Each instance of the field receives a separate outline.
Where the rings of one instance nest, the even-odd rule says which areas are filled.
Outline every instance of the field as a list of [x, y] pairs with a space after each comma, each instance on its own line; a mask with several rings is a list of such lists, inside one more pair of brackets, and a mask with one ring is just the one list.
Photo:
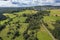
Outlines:
[[53, 35], [57, 40], [60, 40], [59, 37], [60, 39], [59, 35], [60, 37], [59, 33], [60, 29], [59, 31], [60, 27], [59, 29], [60, 25], [60, 10], [50, 10], [50, 15], [48, 16], [44, 16], [44, 20], [43, 18], [46, 28], [47, 27]]
[[[59, 10], [49, 10], [50, 11], [49, 16], [44, 14], [39, 14], [39, 16], [37, 16], [38, 15], [38, 12], [40, 12], [40, 13], [44, 13], [45, 11], [42, 11], [42, 12], [41, 11], [35, 11], [35, 10], [24, 10], [20, 12], [14, 12], [14, 13], [2, 13], [2, 14], [0, 14], [0, 15], [3, 15], [0, 17], [0, 40], [53, 40], [52, 38], [43, 26], [39, 24], [40, 21], [39, 20], [41, 20], [41, 18], [43, 18], [42, 20], [43, 20], [43, 21], [47, 29], [48, 29], [49, 32], [51, 32], [52, 35], [53, 35], [53, 37], [56, 37], [54, 36], [53, 30], [55, 30], [56, 27], [53, 24], [55, 24], [57, 20], [60, 20], [60, 11]], [[45, 15], [44, 17], [43, 15]], [[36, 23], [38, 23], [37, 25]], [[47, 13], [47, 11], [46, 12]], [[33, 19], [33, 18], [35, 18]], [[27, 19], [29, 19], [27, 20]], [[36, 26], [38, 26], [36, 27]], [[3, 17], [4, 16], [4, 17]], [[42, 16], [43, 16], [43, 17]], [[32, 24], [33, 23], [33, 24]], [[36, 25], [35, 25], [36, 24]], [[39, 25], [38, 24], [39, 24]], [[30, 27], [29, 27], [30, 26]], [[32, 26], [32, 27], [31, 26]], [[38, 27], [39, 26], [39, 27]], [[57, 37], [58, 38], [58, 37]]]

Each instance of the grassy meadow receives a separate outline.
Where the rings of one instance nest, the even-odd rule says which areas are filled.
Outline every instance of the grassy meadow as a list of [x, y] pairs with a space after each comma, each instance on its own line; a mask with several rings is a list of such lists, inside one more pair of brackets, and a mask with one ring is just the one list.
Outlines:
[[[43, 19], [42, 19], [44, 21], [44, 23], [46, 23], [45, 27], [46, 26], [46, 28], [51, 32], [51, 34], [53, 34], [54, 37], [56, 37], [56, 39], [58, 39], [58, 37], [56, 37], [57, 35], [55, 36], [53, 32], [55, 30], [56, 27], [53, 24], [55, 24], [57, 20], [60, 20], [60, 10], [49, 10], [50, 12], [49, 15], [45, 15], [44, 17], [43, 14], [44, 12], [41, 12], [41, 11], [35, 11], [35, 10], [25, 10], [21, 12], [14, 12], [14, 13], [3, 13], [2, 15], [4, 15], [6, 17], [5, 19], [3, 18], [4, 20], [3, 20], [2, 19], [0, 20], [0, 40], [53, 40], [52, 37], [48, 34], [48, 32], [45, 30], [45, 28], [42, 27], [40, 24], [39, 28], [36, 27], [36, 28], [32, 28], [35, 27], [34, 24], [37, 23], [40, 21], [40, 16], [42, 15], [43, 16]], [[42, 13], [42, 14], [39, 14], [39, 16], [37, 16], [38, 15], [38, 12]], [[34, 17], [37, 17], [35, 19], [33, 19]], [[32, 22], [34, 23], [33, 25], [32, 25]], [[35, 21], [32, 20], [35, 20]], [[27, 19], [29, 19], [27, 20]], [[29, 21], [29, 20], [31, 20]], [[36, 22], [34, 23], [34, 22]], [[31, 25], [30, 24], [31, 23]], [[35, 14], [36, 14], [36, 15]], [[33, 17], [33, 18], [32, 18]], [[29, 18], [30, 18], [30, 19]], [[38, 20], [37, 19], [38, 19]], [[37, 20], [37, 21], [36, 20]], [[30, 26], [29, 25], [30, 25]], [[38, 26], [38, 25], [37, 25]], [[32, 27], [31, 26], [32, 26]], [[31, 28], [31, 29], [30, 29]], [[36, 28], [37, 28], [37, 29]]]

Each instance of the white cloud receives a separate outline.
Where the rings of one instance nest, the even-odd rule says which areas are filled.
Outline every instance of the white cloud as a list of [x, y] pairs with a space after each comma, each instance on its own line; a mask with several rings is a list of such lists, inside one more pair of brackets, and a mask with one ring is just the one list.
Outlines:
[[[20, 7], [24, 6], [22, 7], [30, 6], [43, 5], [60, 5], [60, 3], [56, 4], [58, 3], [55, 3], [55, 0], [17, 0], [13, 1], [15, 0], [11, 1], [10, 0], [8, 1], [0, 1], [0, 7]], [[13, 4], [14, 3], [16, 4]]]
[[0, 1], [0, 7], [17, 7], [17, 5], [15, 4], [13, 4], [9, 1], [5, 1], [7, 2], [3, 1]]

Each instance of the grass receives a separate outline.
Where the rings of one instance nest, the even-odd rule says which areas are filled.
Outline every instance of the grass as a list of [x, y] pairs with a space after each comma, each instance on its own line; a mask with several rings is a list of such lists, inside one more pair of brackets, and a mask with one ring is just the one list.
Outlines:
[[12, 13], [13, 14], [9, 13], [5, 13], [2, 15], [5, 15], [6, 17], [13, 18], [17, 16], [15, 15]]
[[30, 10], [27, 10], [20, 12], [14, 14], [18, 14], [18, 16], [22, 16], [24, 14], [36, 14], [37, 12], [38, 11]]
[[4, 23], [9, 21], [9, 19], [4, 20], [0, 21], [0, 25], [6, 24]]
[[[1, 22], [0, 25], [6, 24], [4, 23], [7, 22], [6, 28], [1, 31], [0, 33], [0, 37], [4, 38], [2, 39], [5, 40], [12, 40], [10, 39], [14, 36], [11, 34], [10, 33], [9, 38], [7, 38], [7, 32], [11, 31], [11, 32], [15, 33], [14, 32], [13, 30], [8, 30], [11, 28], [13, 28], [16, 32], [16, 28], [17, 24], [19, 24], [22, 25], [18, 27], [20, 27], [18, 30], [20, 34], [20, 36], [15, 38], [15, 40], [24, 40], [23, 34], [24, 32], [27, 28], [29, 24], [30, 23], [24, 23], [27, 18], [28, 17], [24, 17], [21, 15], [26, 14], [34, 14], [38, 11], [30, 10], [24, 10], [26, 11], [18, 12], [13, 14], [12, 12], [11, 14], [9, 13], [2, 14], [6, 16], [6, 17], [10, 17], [5, 20], [1, 21], [0, 22]], [[38, 31], [37, 36], [39, 40], [52, 40], [52, 38], [50, 36], [42, 26], [41, 29]], [[44, 16], [44, 21], [48, 22], [52, 20], [57, 19], [59, 19], [59, 16], [58, 18], [50, 17], [46, 16], [45, 18]], [[13, 19], [11, 20], [11, 22], [9, 18]], [[14, 14], [15, 14], [15, 15], [14, 16]], [[17, 15], [17, 16], [16, 17], [16, 15]], [[52, 19], [49, 19], [50, 18]], [[54, 18], [55, 19], [53, 19], [53, 18]], [[9, 21], [9, 22], [8, 23], [8, 21]], [[19, 23], [17, 23], [17, 22], [18, 22]]]
[[[56, 28], [58, 28], [57, 26], [59, 26], [60, 27], [60, 25], [59, 24], [56, 24], [56, 22], [58, 20], [60, 21], [60, 9], [59, 10], [50, 10], [50, 16], [44, 16], [44, 19], [43, 19], [45, 23], [47, 23], [48, 26], [47, 27], [53, 35], [54, 34], [55, 34], [54, 37], [58, 37], [56, 39], [59, 40], [59, 37], [60, 35], [59, 35], [59, 32], [57, 31], [58, 29], [56, 30]], [[55, 24], [54, 26], [53, 24]], [[57, 36], [55, 36], [55, 35], [57, 35]], [[56, 31], [56, 32], [55, 31]], [[58, 33], [57, 32], [58, 32]], [[57, 35], [58, 34], [58, 35]]]
[[[43, 19], [45, 23], [49, 24], [48, 25], [48, 28], [52, 30], [54, 30], [55, 27], [51, 24], [54, 23], [55, 23], [56, 20], [60, 20], [60, 10], [59, 9], [57, 10], [49, 10], [50, 12], [50, 16], [44, 16], [44, 19]], [[57, 15], [57, 16], [56, 17], [56, 15]]]
[[19, 30], [19, 31], [22, 35], [27, 28], [29, 24], [27, 23], [21, 23], [22, 26], [21, 27]]
[[60, 10], [49, 10], [51, 11], [50, 14], [50, 15], [54, 16], [52, 15], [60, 15]]
[[45, 29], [42, 27], [40, 27], [42, 28], [38, 31], [37, 36], [39, 40], [52, 40], [52, 39]]

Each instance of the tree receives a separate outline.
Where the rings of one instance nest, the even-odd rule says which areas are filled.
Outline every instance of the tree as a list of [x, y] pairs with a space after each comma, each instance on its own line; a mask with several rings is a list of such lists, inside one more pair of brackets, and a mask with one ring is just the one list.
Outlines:
[[3, 40], [1, 36], [0, 39], [1, 40]]
[[56, 23], [52, 25], [56, 28], [52, 31], [52, 33], [56, 39], [60, 40], [60, 20], [56, 20]]

